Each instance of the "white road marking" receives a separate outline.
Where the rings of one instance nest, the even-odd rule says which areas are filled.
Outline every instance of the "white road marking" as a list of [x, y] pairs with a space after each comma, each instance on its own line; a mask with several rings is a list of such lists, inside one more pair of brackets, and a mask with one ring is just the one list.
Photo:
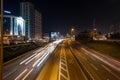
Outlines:
[[[59, 80], [61, 80], [61, 76], [67, 80], [71, 80], [70, 79], [68, 71], [68, 68], [66, 58], [65, 51], [63, 52], [61, 48], [60, 60], [59, 69]], [[60, 71], [63, 70], [67, 73], [67, 76], [63, 75], [65, 74]], [[67, 68], [62, 67], [61, 64], [65, 66]], [[64, 59], [63, 57], [64, 54]], [[63, 61], [65, 62], [62, 62]]]

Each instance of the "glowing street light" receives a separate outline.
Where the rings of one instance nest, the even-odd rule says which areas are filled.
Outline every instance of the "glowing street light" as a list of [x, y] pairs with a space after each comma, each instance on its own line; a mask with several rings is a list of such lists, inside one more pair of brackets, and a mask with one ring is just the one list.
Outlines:
[[73, 28], [71, 28], [71, 38], [74, 38], [74, 33], [75, 29]]
[[95, 28], [92, 30], [96, 31], [98, 29]]
[[73, 29], [72, 27], [71, 32], [74, 32], [74, 28]]

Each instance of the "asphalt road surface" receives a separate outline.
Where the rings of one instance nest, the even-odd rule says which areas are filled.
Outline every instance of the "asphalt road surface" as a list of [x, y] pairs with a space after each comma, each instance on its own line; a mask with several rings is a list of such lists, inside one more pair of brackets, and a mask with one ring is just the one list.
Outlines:
[[3, 72], [3, 80], [120, 80], [120, 61], [115, 59], [111, 57], [98, 52], [99, 51], [95, 51], [75, 41], [71, 40], [64, 40], [62, 41], [63, 42], [59, 41], [55, 43], [52, 43], [42, 48], [31, 51], [14, 60], [11, 61], [4, 65]]
[[14, 60], [8, 62], [4, 64], [3, 69], [3, 80], [35, 80], [41, 69], [46, 61], [52, 53], [54, 50], [56, 46], [60, 41], [56, 41], [56, 42], [51, 43], [47, 45], [44, 47], [37, 49], [33, 51], [31, 51], [19, 57]]
[[77, 42], [70, 40], [66, 40], [68, 41], [64, 41], [60, 44], [59, 44], [57, 48], [52, 55], [47, 61], [45, 65], [40, 73], [37, 78], [37, 80], [120, 80], [120, 61], [115, 59], [111, 57], [98, 52], [88, 48], [88, 47], [82, 45]]
[[45, 65], [37, 78], [37, 80], [88, 80], [85, 74], [75, 58], [72, 54], [72, 52], [71, 52], [68, 44], [67, 41], [62, 41], [64, 42], [60, 43], [54, 52], [51, 56], [47, 61]]
[[89, 73], [93, 80], [120, 80], [120, 61], [117, 60], [109, 56], [105, 55], [104, 55], [101, 53], [95, 51], [84, 46], [79, 44], [79, 43], [74, 42], [70, 40], [69, 39], [68, 43], [70, 46], [71, 51], [72, 51], [77, 58], [82, 64], [87, 71]]

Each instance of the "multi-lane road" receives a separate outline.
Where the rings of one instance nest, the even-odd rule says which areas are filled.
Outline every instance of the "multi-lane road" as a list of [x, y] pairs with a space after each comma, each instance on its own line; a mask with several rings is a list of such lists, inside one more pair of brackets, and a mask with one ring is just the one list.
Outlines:
[[3, 69], [3, 80], [35, 80], [40, 71], [43, 66], [45, 62], [49, 57], [52, 53], [56, 46], [57, 43], [58, 45], [59, 41], [55, 41], [57, 42], [51, 43], [49, 44], [44, 47], [31, 51], [27, 53], [26, 54], [19, 57], [15, 59], [4, 64]]
[[45, 66], [42, 70], [37, 78], [37, 80], [120, 80], [120, 61], [116, 60], [117, 59], [112, 58], [109, 56], [104, 55], [86, 47], [74, 41], [68, 40], [67, 41], [63, 41], [62, 43], [58, 45], [57, 49], [55, 50], [53, 54], [45, 65]]
[[37, 80], [81, 80], [79, 79], [83, 80], [87, 80], [87, 78], [83, 71], [82, 72], [82, 68], [81, 68], [76, 60], [72, 54], [72, 53], [69, 48], [69, 46], [68, 46], [66, 41], [63, 41], [63, 42], [59, 44], [57, 48], [52, 55], [48, 60], [43, 68], [40, 73], [38, 77], [37, 76]]
[[[29, 52], [16, 59], [11, 61], [8, 63], [4, 65], [3, 74], [3, 80], [120, 80], [120, 61], [113, 58], [109, 56], [105, 55], [102, 54], [87, 47], [82, 45], [77, 42], [70, 40], [65, 40], [61, 42], [52, 43], [42, 48], [32, 51]], [[58, 44], [57, 48], [56, 45], [54, 44]]]
[[117, 60], [109, 56], [105, 55], [104, 55], [101, 53], [99, 53], [95, 51], [81, 45], [81, 46], [77, 43], [73, 43], [73, 45], [71, 41], [69, 41], [69, 43], [70, 45], [71, 43], [70, 48], [77, 58], [83, 65], [89, 73], [91, 76], [93, 80], [120, 80], [120, 61]]

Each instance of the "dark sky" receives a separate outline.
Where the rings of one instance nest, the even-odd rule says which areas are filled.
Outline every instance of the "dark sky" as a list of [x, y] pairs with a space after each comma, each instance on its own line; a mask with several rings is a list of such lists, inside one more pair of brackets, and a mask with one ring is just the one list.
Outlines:
[[[75, 0], [29, 0], [33, 3], [34, 3], [36, 9], [37, 9], [42, 13], [43, 21], [43, 31], [45, 32], [54, 31], [58, 31], [64, 34], [68, 32], [70, 32], [70, 28], [73, 27], [78, 31], [90, 30], [93, 26], [93, 20], [95, 20], [95, 22], [97, 30], [102, 31], [100, 32], [105, 32], [109, 31], [109, 27], [112, 25], [118, 24], [120, 21], [120, 0], [77, 0], [79, 1]], [[19, 15], [19, 2], [22, 0], [4, 0], [4, 8], [7, 10], [11, 10], [13, 14]]]

